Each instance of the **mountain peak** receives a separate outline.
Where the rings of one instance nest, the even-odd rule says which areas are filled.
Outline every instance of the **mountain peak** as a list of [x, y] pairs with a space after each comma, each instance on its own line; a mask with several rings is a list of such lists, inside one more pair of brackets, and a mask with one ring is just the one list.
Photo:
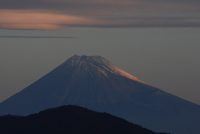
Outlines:
[[[78, 71], [82, 70], [79, 74], [84, 72], [83, 71], [83, 70], [88, 71], [89, 71], [91, 75], [94, 74], [99, 74], [99, 76], [103, 76], [108, 77], [112, 75], [116, 75], [125, 77], [130, 79], [144, 84], [148, 84], [142, 81], [130, 74], [117, 67], [110, 62], [104, 58], [98, 55], [92, 56], [88, 56], [84, 55], [80, 56], [75, 54], [74, 56], [73, 56], [64, 63], [66, 66], [67, 67], [71, 66], [71, 68], [73, 68]], [[78, 74], [78, 72], [77, 73], [74, 74]]]
[[199, 125], [200, 127], [200, 106], [186, 101], [163, 91], [157, 88], [150, 86], [128, 73], [117, 67], [107, 60], [100, 56], [90, 56], [82, 55], [84, 56], [74, 55], [62, 64], [23, 90], [4, 101], [0, 105], [0, 115], [10, 114], [25, 115], [38, 112], [45, 109], [69, 104], [73, 105], [77, 105], [101, 112], [107, 112], [135, 123], [139, 124], [157, 131], [170, 131], [177, 134], [186, 134], [190, 133], [195, 134], [199, 134], [200, 130]]
[[104, 58], [98, 55], [90, 56], [88, 56], [84, 55], [80, 56], [76, 54], [69, 59], [71, 59], [80, 61], [93, 60], [98, 61], [103, 59], [106, 60]]

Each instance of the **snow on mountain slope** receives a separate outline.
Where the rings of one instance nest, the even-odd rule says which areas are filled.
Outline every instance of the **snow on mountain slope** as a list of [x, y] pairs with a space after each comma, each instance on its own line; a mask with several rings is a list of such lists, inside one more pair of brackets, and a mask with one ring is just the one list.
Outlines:
[[108, 78], [110, 73], [121, 76], [126, 77], [135, 81], [137, 81], [144, 84], [148, 84], [144, 82], [135, 77], [119, 68], [114, 65], [102, 57], [100, 56], [82, 56], [74, 55], [74, 56], [70, 58], [71, 66], [72, 67], [80, 66], [84, 66], [85, 68], [83, 69], [89, 69], [88, 67], [89, 65], [94, 67], [94, 68], [98, 69], [99, 73], [100, 72]]

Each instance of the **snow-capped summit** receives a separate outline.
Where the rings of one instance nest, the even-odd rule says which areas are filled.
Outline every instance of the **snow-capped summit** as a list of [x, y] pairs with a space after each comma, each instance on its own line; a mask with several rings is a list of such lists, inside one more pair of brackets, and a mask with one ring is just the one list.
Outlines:
[[[90, 56], [82, 55], [84, 56], [79, 56], [75, 54], [75, 55], [68, 60], [64, 63], [63, 62], [63, 67], [65, 64], [66, 68], [65, 69], [69, 68], [70, 67], [74, 67], [76, 70], [76, 72], [81, 73], [83, 73], [79, 71], [82, 70], [87, 71], [91, 74], [89, 75], [94, 75], [94, 73], [99, 74], [99, 77], [103, 75], [103, 76], [108, 77], [112, 75], [117, 75], [121, 76], [126, 77], [135, 81], [137, 81], [144, 84], [148, 84], [144, 82], [135, 77], [128, 73], [117, 67], [107, 60], [100, 56]], [[92, 72], [93, 70], [93, 74]]]

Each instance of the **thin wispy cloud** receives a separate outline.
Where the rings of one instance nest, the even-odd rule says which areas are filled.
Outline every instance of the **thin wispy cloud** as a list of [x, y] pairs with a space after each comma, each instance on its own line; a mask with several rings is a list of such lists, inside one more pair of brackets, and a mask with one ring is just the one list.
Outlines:
[[48, 39], [49, 37], [49, 39], [53, 38], [64, 39], [68, 39], [81, 38], [79, 37], [65, 37], [51, 36], [0, 36], [0, 38], [25, 38], [36, 39], [34, 38], [39, 39], [37, 38], [44, 39]]
[[200, 0], [122, 0], [83, 0], [40, 0], [25, 0], [27, 1], [19, 0], [0, 0], [0, 28], [11, 29], [33, 29], [54, 30], [58, 30], [62, 29], [66, 27], [199, 27], [200, 25]]

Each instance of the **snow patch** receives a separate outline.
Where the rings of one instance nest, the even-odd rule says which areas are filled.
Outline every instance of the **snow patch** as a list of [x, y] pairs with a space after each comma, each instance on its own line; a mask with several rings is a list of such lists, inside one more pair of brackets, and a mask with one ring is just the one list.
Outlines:
[[[80, 66], [85, 63], [87, 62], [90, 65], [97, 69], [98, 69], [98, 71], [102, 74], [107, 77], [109, 77], [109, 73], [115, 74], [121, 76], [126, 77], [132, 80], [145, 84], [150, 85], [142, 81], [128, 73], [117, 67], [102, 57], [100, 56], [84, 56], [86, 55], [82, 56], [74, 55], [71, 60], [71, 65], [72, 67], [76, 66]], [[85, 70], [89, 69], [87, 68], [87, 64], [85, 64], [86, 66]]]
[[141, 83], [145, 84], [149, 85], [148, 84], [142, 81], [128, 73], [117, 67], [111, 64], [109, 67], [111, 71], [112, 72], [117, 75], [120, 75], [126, 77], [135, 81], [137, 81]]

